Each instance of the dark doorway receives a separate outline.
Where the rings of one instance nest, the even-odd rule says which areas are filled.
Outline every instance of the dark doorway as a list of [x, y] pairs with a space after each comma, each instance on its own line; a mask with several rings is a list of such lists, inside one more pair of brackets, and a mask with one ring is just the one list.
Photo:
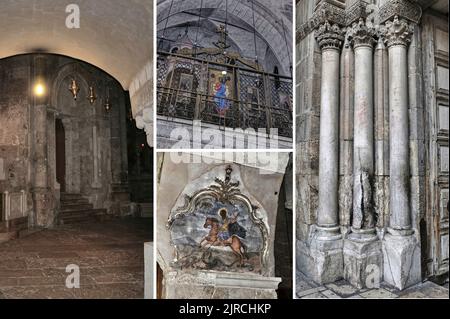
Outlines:
[[66, 168], [65, 153], [65, 132], [63, 124], [61, 119], [56, 119], [55, 125], [56, 147], [56, 179], [60, 186], [60, 192], [66, 192], [65, 177]]

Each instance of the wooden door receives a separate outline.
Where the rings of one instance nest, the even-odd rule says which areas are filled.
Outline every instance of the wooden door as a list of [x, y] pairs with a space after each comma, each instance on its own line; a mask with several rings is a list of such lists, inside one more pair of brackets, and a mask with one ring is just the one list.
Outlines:
[[426, 268], [424, 272], [427, 277], [438, 277], [448, 275], [449, 265], [448, 261], [449, 253], [449, 213], [448, 209], [449, 193], [449, 73], [448, 61], [449, 55], [448, 28], [446, 19], [437, 17], [427, 13], [423, 18], [422, 41], [424, 57], [424, 86], [426, 123], [427, 133], [425, 142], [427, 147], [426, 166], [428, 178], [427, 183], [427, 192], [426, 221], [427, 225], [426, 256]]

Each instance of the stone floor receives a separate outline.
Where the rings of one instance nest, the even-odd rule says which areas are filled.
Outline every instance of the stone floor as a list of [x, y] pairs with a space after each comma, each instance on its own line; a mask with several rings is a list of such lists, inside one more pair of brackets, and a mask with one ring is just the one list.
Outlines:
[[319, 285], [309, 280], [303, 274], [298, 274], [296, 281], [296, 297], [302, 299], [387, 299], [405, 298], [410, 299], [449, 299], [449, 292], [448, 281], [445, 285], [440, 286], [432, 282], [428, 281], [402, 291], [395, 289], [384, 284], [383, 283], [379, 289], [357, 289], [344, 280], [322, 286]]
[[[129, 220], [112, 221], [101, 223], [79, 224], [60, 226], [54, 229], [40, 231], [23, 238], [0, 244], [0, 298], [51, 299], [74, 298], [95, 299], [118, 298], [144, 298], [144, 242], [152, 240], [152, 219], [131, 219]], [[80, 289], [66, 289], [66, 279], [68, 275], [65, 268], [71, 264], [80, 265]]]

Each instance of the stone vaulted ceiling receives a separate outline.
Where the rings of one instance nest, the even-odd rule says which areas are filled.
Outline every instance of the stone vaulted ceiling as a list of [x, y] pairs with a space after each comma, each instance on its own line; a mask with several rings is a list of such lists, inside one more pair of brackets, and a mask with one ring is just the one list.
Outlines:
[[[147, 62], [151, 60], [153, 49], [153, 29], [152, 24], [153, 0], [80, 0], [72, 1], [50, 0], [0, 0], [0, 59], [24, 53], [43, 52], [65, 55], [88, 62], [104, 70], [117, 79], [125, 89], [129, 88], [131, 82]], [[66, 6], [72, 3], [78, 4], [80, 8], [81, 29], [68, 29], [65, 25], [67, 15]]]
[[[158, 9], [157, 24], [158, 33], [165, 30], [175, 29], [188, 24], [197, 26], [199, 13], [201, 8], [202, 21], [203, 27], [208, 26], [207, 32], [214, 32], [214, 28], [210, 28], [210, 24], [217, 26], [225, 20], [225, 9], [228, 2], [228, 22], [231, 23], [228, 30], [231, 41], [244, 51], [254, 53], [252, 32], [256, 29], [257, 38], [265, 42], [280, 63], [285, 74], [289, 74], [290, 61], [292, 57], [292, 32], [293, 2], [289, 0], [254, 0], [254, 6], [250, 0], [172, 0], [158, 0], [157, 5]], [[253, 20], [252, 7], [254, 7], [255, 15], [255, 25], [253, 28]], [[258, 51], [259, 56], [263, 55]]]

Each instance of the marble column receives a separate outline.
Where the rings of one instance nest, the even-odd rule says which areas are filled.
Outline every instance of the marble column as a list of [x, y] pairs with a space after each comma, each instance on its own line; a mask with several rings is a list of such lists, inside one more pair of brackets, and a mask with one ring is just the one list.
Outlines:
[[390, 217], [388, 229], [388, 233], [383, 240], [384, 270], [384, 280], [399, 289], [403, 289], [420, 281], [420, 248], [412, 227], [409, 194], [410, 184], [409, 131], [407, 50], [414, 30], [414, 25], [407, 21], [396, 16], [391, 20], [386, 21], [380, 30], [388, 49], [389, 61], [389, 76], [390, 136], [389, 142], [390, 162]]
[[355, 59], [354, 114], [354, 127], [353, 176], [354, 182], [353, 193], [353, 208], [352, 231], [355, 237], [366, 237], [371, 234], [375, 234], [375, 222], [374, 213], [372, 205], [372, 186], [374, 171], [374, 123], [373, 100], [373, 46], [375, 42], [375, 30], [367, 26], [361, 18], [360, 21], [353, 25], [349, 34], [354, 49]]
[[366, 279], [373, 276], [373, 269], [378, 269], [377, 273], [380, 282], [381, 268], [382, 264], [381, 243], [377, 240], [373, 202], [374, 162], [374, 141], [373, 68], [373, 47], [375, 43], [375, 30], [362, 19], [352, 25], [347, 35], [354, 49], [355, 59], [354, 114], [353, 185], [353, 211], [351, 232], [344, 243], [344, 277], [356, 287], [363, 288], [367, 286]]
[[332, 25], [327, 21], [316, 30], [315, 35], [322, 53], [322, 63], [320, 119], [319, 175], [319, 204], [315, 229], [311, 243], [310, 250], [311, 265], [309, 273], [313, 280], [321, 284], [333, 282], [342, 278], [343, 274], [343, 257], [342, 253], [343, 243], [339, 225], [339, 206], [338, 202], [339, 170], [339, 97], [340, 85], [339, 81], [340, 71], [340, 51], [344, 39], [342, 31], [338, 25]]
[[339, 165], [339, 90], [340, 51], [343, 40], [342, 31], [337, 25], [330, 25], [327, 21], [316, 31], [316, 37], [322, 52], [322, 63], [320, 121], [319, 175], [319, 207], [317, 217], [317, 225], [318, 235], [321, 240], [333, 240], [341, 237], [338, 218], [338, 187]]

